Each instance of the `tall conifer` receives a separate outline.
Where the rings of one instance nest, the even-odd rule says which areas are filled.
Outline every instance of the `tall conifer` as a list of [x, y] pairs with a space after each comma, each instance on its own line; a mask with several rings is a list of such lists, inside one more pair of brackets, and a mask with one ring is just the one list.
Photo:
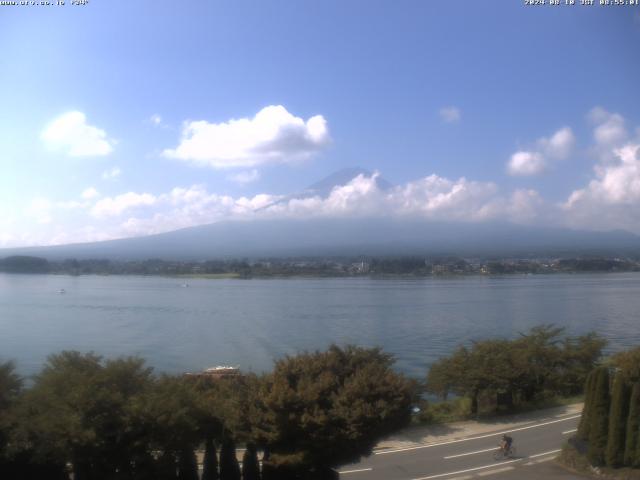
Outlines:
[[211, 438], [207, 438], [205, 442], [205, 450], [203, 462], [203, 471], [202, 480], [219, 480], [218, 467], [218, 462], [216, 448], [214, 443]]
[[577, 433], [578, 439], [587, 440], [589, 436], [590, 419], [589, 416], [594, 395], [594, 388], [593, 390], [595, 373], [598, 370], [593, 370], [588, 375], [585, 383], [584, 392], [585, 397], [583, 409]]
[[599, 367], [595, 375], [594, 384], [594, 392], [589, 414], [589, 435], [588, 439], [589, 445], [587, 455], [589, 460], [593, 465], [600, 466], [605, 464], [605, 452], [607, 444], [609, 421], [610, 398], [609, 393], [609, 372], [607, 367]]
[[635, 382], [632, 388], [629, 405], [629, 414], [627, 419], [626, 432], [626, 442], [624, 454], [624, 464], [627, 466], [640, 466], [640, 461], [636, 457], [636, 451], [640, 451], [640, 382]]
[[605, 458], [607, 466], [616, 468], [622, 466], [624, 461], [627, 420], [629, 409], [630, 392], [626, 378], [621, 373], [617, 373], [614, 379], [609, 416], [609, 425]]
[[248, 444], [243, 457], [242, 476], [243, 480], [259, 480], [260, 478], [259, 462], [258, 461], [256, 448], [254, 444]]
[[220, 461], [220, 480], [241, 480], [241, 474], [240, 469], [236, 455], [236, 451], [235, 444], [231, 438], [227, 437], [223, 442], [221, 450]]
[[181, 451], [179, 455], [178, 472], [178, 480], [199, 480], [197, 463], [197, 459], [194, 451], [190, 448], [186, 448]]

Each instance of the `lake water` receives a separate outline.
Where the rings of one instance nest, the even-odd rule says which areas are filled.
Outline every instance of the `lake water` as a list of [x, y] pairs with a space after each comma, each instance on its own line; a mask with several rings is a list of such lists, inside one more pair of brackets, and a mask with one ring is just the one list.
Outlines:
[[37, 372], [48, 355], [66, 349], [96, 352], [106, 356], [141, 355], [157, 370], [174, 373], [195, 370], [226, 363], [257, 372], [270, 369], [274, 359], [303, 350], [323, 349], [332, 342], [373, 346], [378, 345], [396, 356], [398, 369], [414, 377], [423, 377], [429, 364], [463, 342], [497, 336], [511, 337], [536, 325], [549, 322], [565, 327], [572, 336], [594, 330], [609, 339], [611, 351], [640, 344], [640, 274], [602, 274], [404, 279], [370, 279], [366, 278], [217, 280], [188, 279], [188, 288], [181, 287], [182, 279], [156, 277], [15, 275], [0, 274], [0, 360], [15, 359], [20, 373], [27, 375]]

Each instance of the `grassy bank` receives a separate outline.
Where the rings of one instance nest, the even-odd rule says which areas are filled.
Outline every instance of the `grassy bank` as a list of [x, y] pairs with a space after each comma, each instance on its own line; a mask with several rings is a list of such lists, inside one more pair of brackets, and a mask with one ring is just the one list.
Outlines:
[[507, 415], [532, 412], [545, 409], [570, 405], [583, 402], [585, 396], [579, 395], [578, 396], [549, 398], [518, 405], [510, 409], [498, 410], [494, 408], [485, 411], [481, 411], [477, 416], [471, 415], [471, 399], [462, 397], [440, 402], [425, 402], [420, 405], [421, 411], [413, 417], [413, 424], [422, 426], [448, 423], [474, 419], [480, 419], [494, 417], [497, 415]]
[[565, 468], [575, 473], [605, 480], [640, 480], [640, 469], [623, 468], [617, 469], [613, 469], [605, 467], [593, 467], [584, 455], [579, 452], [572, 444], [566, 444], [563, 448], [561, 453], [556, 461]]

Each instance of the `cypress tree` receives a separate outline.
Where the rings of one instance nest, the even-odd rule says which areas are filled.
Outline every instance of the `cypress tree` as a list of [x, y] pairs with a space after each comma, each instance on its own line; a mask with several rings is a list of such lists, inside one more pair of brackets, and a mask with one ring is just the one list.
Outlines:
[[243, 480], [259, 480], [260, 478], [259, 461], [258, 463], [257, 453], [255, 445], [250, 443], [247, 447], [243, 456], [242, 476]]
[[624, 465], [629, 466], [640, 466], [640, 462], [637, 461], [636, 456], [636, 452], [640, 447], [640, 382], [635, 382], [632, 388], [629, 405], [629, 414], [627, 419], [626, 432], [626, 442], [624, 454]]
[[218, 467], [218, 462], [216, 448], [214, 443], [212, 439], [208, 438], [205, 442], [205, 451], [203, 463], [203, 471], [202, 480], [219, 480]]
[[270, 462], [270, 453], [266, 448], [263, 455], [261, 476], [262, 480], [277, 480], [277, 474], [273, 466]]
[[197, 459], [194, 451], [190, 448], [186, 448], [181, 451], [179, 455], [178, 472], [178, 480], [199, 480], [198, 475]]
[[236, 454], [235, 444], [231, 438], [228, 438], [223, 441], [220, 458], [220, 480], [241, 480], [241, 474]]
[[577, 433], [578, 439], [587, 440], [589, 436], [589, 432], [590, 420], [589, 416], [594, 395], [593, 386], [594, 388], [594, 379], [596, 370], [592, 370], [588, 375], [585, 384], [584, 391], [585, 397], [583, 409]]
[[622, 374], [618, 373], [615, 377], [614, 380], [609, 417], [609, 424], [606, 453], [605, 456], [607, 466], [616, 468], [623, 465], [625, 449], [626, 426], [629, 409], [630, 391], [626, 380]]
[[609, 372], [607, 367], [599, 367], [595, 375], [594, 384], [594, 392], [589, 414], [589, 435], [588, 440], [589, 444], [587, 456], [592, 465], [600, 466], [605, 464], [605, 452], [607, 444], [608, 429], [609, 423], [608, 419], [610, 406], [609, 385]]
[[177, 478], [176, 472], [177, 468], [175, 456], [170, 452], [165, 451], [158, 459], [156, 464], [157, 478], [159, 480], [173, 480]]

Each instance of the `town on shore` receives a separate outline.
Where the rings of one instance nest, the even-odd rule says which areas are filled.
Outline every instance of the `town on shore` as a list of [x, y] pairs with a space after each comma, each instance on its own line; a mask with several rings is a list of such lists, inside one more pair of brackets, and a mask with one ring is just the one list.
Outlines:
[[137, 260], [81, 259], [51, 260], [30, 256], [10, 256], [0, 260], [0, 272], [11, 273], [42, 273], [76, 275], [155, 275], [176, 276], [250, 278], [293, 276], [341, 277], [360, 276], [374, 277], [379, 276], [439, 276], [572, 273], [585, 272], [631, 272], [640, 271], [640, 259], [632, 257], [583, 256], [559, 258], [464, 258], [455, 256], [441, 257], [407, 256], [381, 257], [314, 257], [247, 259], [224, 259], [189, 261], [155, 259]]

